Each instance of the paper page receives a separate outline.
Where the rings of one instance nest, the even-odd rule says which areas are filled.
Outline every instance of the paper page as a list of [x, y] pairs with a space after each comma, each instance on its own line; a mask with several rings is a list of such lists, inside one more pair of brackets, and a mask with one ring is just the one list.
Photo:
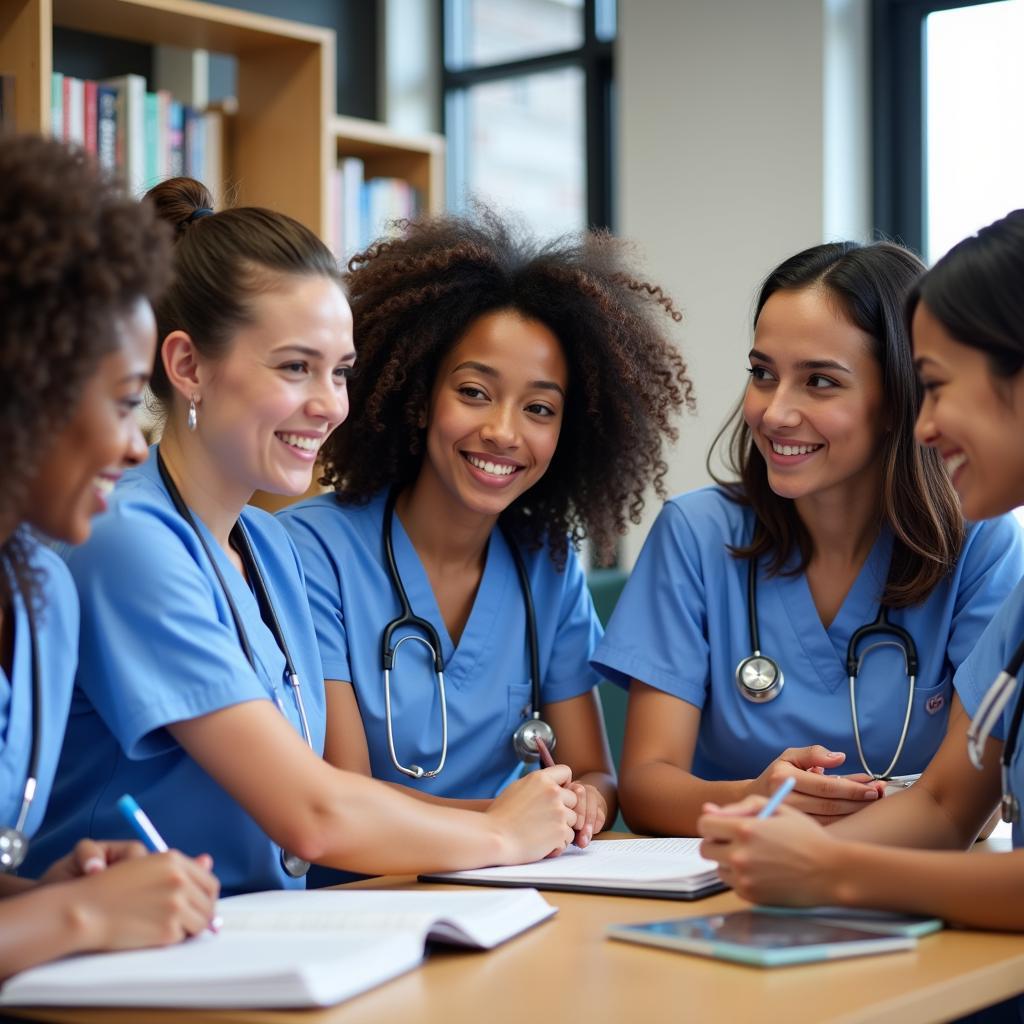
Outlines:
[[595, 841], [583, 850], [572, 846], [559, 857], [519, 866], [490, 868], [471, 871], [448, 873], [443, 877], [503, 880], [516, 880], [600, 884], [604, 882], [630, 882], [640, 886], [646, 883], [696, 878], [715, 873], [715, 863], [699, 856], [700, 839], [668, 837], [670, 838]]
[[79, 956], [28, 970], [9, 980], [0, 991], [0, 1005], [69, 1005], [262, 1008], [331, 1005], [415, 967], [423, 957], [422, 941], [410, 933], [391, 934], [379, 932], [301, 932], [209, 934], [167, 948]]
[[422, 943], [427, 936], [487, 949], [552, 915], [556, 911], [537, 891], [499, 892], [373, 891], [279, 890], [236, 896], [219, 901], [218, 910], [224, 921], [224, 932], [276, 932], [282, 930], [361, 930], [408, 931], [418, 934]]

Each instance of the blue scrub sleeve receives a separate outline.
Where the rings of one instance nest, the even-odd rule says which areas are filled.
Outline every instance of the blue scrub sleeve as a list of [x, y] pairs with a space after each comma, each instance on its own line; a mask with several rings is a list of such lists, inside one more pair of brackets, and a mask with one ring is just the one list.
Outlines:
[[82, 606], [78, 683], [130, 759], [143, 759], [172, 749], [176, 743], [162, 728], [172, 722], [189, 720], [235, 704], [271, 697], [245, 658], [230, 615], [221, 616], [214, 596], [220, 585], [204, 572], [175, 530], [152, 516], [124, 511], [101, 518], [95, 525], [89, 542], [69, 554], [68, 564], [77, 585]]
[[564, 584], [557, 628], [547, 670], [542, 681], [542, 699], [544, 703], [553, 703], [569, 699], [588, 692], [600, 682], [600, 675], [590, 666], [590, 661], [601, 638], [602, 630], [582, 568], [574, 552], [570, 551], [564, 573]]
[[353, 678], [348, 652], [348, 644], [342, 600], [342, 589], [338, 564], [319, 534], [303, 518], [286, 513], [278, 518], [285, 527], [298, 553], [319, 647], [324, 679], [350, 682]]
[[[608, 628], [591, 664], [608, 680], [626, 687], [632, 677], [701, 708], [705, 703], [709, 681], [710, 648], [706, 638], [707, 622], [706, 593], [703, 570], [699, 557], [700, 546], [686, 515], [675, 503], [666, 504], [658, 517], [612, 615]], [[721, 562], [729, 557], [723, 546]]]
[[971, 530], [961, 555], [960, 577], [947, 645], [947, 655], [954, 670], [967, 659], [1009, 594], [1024, 575], [1024, 530], [1012, 516], [1004, 516], [981, 523]]
[[[973, 717], [986, 693], [1006, 664], [1019, 643], [1024, 637], [1024, 580], [1021, 580], [995, 616], [972, 651], [958, 668], [954, 677], [954, 686], [967, 713]], [[1005, 715], [992, 730], [992, 736], [1002, 741], [1005, 737]]]

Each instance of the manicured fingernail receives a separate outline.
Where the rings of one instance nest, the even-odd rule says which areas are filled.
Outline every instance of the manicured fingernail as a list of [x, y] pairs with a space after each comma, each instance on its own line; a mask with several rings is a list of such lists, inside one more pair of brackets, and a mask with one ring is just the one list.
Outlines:
[[90, 875], [103, 871], [106, 867], [106, 863], [104, 859], [100, 857], [91, 857], [83, 863], [83, 874]]
[[221, 916], [216, 916], [210, 920], [209, 929], [212, 933], [219, 933], [223, 926], [223, 920]]
[[864, 794], [864, 800], [876, 800], [879, 795], [878, 791], [872, 788], [866, 790]]

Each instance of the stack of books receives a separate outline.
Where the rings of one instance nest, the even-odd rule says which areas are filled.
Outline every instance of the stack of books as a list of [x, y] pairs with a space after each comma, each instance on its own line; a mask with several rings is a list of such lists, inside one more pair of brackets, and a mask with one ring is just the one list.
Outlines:
[[397, 231], [395, 221], [416, 216], [420, 212], [422, 205], [419, 192], [403, 179], [391, 177], [366, 177], [364, 161], [356, 157], [349, 157], [341, 160], [333, 173], [331, 184], [332, 208], [329, 244], [335, 253], [345, 259], [365, 248], [377, 238]]
[[116, 173], [133, 195], [140, 195], [164, 178], [185, 174], [205, 182], [219, 202], [224, 175], [224, 111], [217, 109], [199, 110], [176, 101], [167, 90], [148, 91], [144, 76], [129, 74], [101, 81], [83, 80], [54, 71], [51, 94], [53, 135], [82, 146], [97, 157], [102, 166]]

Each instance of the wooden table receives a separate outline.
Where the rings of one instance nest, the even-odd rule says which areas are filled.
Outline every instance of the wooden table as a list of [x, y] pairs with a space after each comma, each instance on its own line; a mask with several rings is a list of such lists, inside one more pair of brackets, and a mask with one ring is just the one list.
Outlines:
[[[608, 924], [691, 916], [742, 908], [744, 901], [730, 892], [693, 903], [547, 892], [559, 913], [552, 919], [490, 952], [435, 951], [423, 967], [332, 1009], [320, 1011], [176, 1011], [36, 1009], [16, 1012], [23, 1018], [72, 1024], [159, 1024], [213, 1022], [217, 1024], [334, 1024], [478, 1021], [482, 1024], [533, 1021], [707, 1021], [799, 1024], [804, 1021], [912, 1024], [951, 1019], [1024, 990], [1024, 936], [947, 930], [921, 939], [915, 951], [822, 964], [763, 970], [609, 940], [603, 935]], [[412, 878], [390, 878], [358, 883], [360, 888], [395, 889], [415, 884]]]

